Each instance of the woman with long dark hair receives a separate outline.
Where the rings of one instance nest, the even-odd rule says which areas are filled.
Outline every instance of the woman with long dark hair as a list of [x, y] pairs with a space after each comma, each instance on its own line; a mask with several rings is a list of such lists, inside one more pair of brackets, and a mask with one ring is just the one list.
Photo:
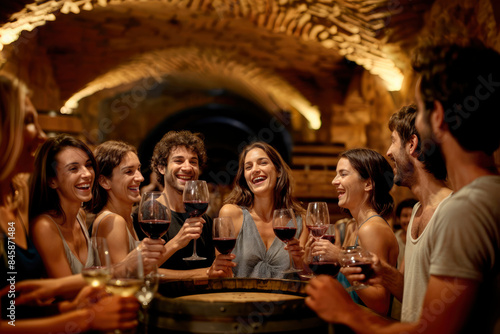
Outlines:
[[[284, 277], [283, 271], [287, 269], [290, 265], [288, 249], [297, 268], [303, 268], [303, 250], [308, 234], [302, 218], [305, 211], [297, 200], [292, 197], [292, 189], [291, 170], [276, 150], [265, 142], [256, 142], [245, 147], [240, 155], [239, 162], [239, 168], [234, 181], [234, 186], [219, 214], [220, 217], [231, 217], [234, 225], [237, 238], [236, 245], [233, 251], [235, 255], [234, 262], [230, 262], [234, 255], [219, 255], [209, 272], [215, 275], [222, 273], [239, 277], [276, 278]], [[274, 234], [272, 223], [274, 209], [292, 208], [297, 218], [299, 240], [295, 238], [285, 246]], [[227, 270], [232, 267], [232, 273]]]
[[86, 222], [86, 214], [82, 207], [83, 202], [90, 206], [92, 198], [92, 190], [96, 185], [95, 177], [97, 166], [94, 156], [88, 147], [80, 140], [66, 134], [62, 134], [47, 140], [42, 146], [36, 157], [35, 168], [31, 181], [30, 204], [29, 214], [31, 231], [33, 240], [42, 257], [49, 277], [62, 277], [80, 273], [84, 267], [92, 266], [94, 262]]

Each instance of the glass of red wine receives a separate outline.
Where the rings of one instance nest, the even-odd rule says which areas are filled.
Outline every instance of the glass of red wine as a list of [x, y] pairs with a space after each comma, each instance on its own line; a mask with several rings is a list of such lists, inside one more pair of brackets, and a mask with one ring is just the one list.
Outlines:
[[[186, 182], [183, 193], [183, 197], [184, 207], [186, 211], [190, 217], [199, 217], [203, 215], [208, 208], [209, 198], [209, 193], [206, 181], [200, 180], [191, 180]], [[183, 260], [193, 261], [194, 260], [206, 260], [206, 258], [198, 256], [196, 250], [196, 238], [193, 241], [193, 254], [189, 257], [183, 258]]]
[[[317, 256], [313, 256], [311, 251], [309, 252], [306, 261], [310, 270], [313, 272], [314, 276], [321, 275], [327, 275], [331, 276], [335, 278], [338, 274], [341, 266], [338, 261], [332, 260], [321, 259]], [[305, 278], [311, 278], [312, 276], [305, 276]]]
[[[273, 220], [272, 224], [275, 235], [282, 241], [286, 244], [294, 239], [297, 229], [297, 224], [296, 220], [295, 215], [292, 209], [278, 209], [273, 211]], [[281, 272], [285, 274], [291, 273], [302, 272], [302, 270], [295, 268], [292, 257], [289, 253], [290, 261], [290, 265], [289, 269]]]
[[360, 272], [365, 275], [365, 280], [359, 282], [357, 281], [353, 282], [353, 285], [345, 289], [348, 292], [363, 289], [369, 287], [369, 285], [364, 284], [365, 281], [375, 276], [375, 272], [373, 270], [372, 266], [373, 260], [372, 262], [371, 254], [367, 251], [358, 246], [350, 246], [343, 249], [342, 254], [340, 260], [342, 267], [361, 267], [362, 271]]
[[139, 224], [143, 232], [151, 239], [158, 239], [167, 233], [171, 222], [171, 213], [165, 192], [153, 191], [151, 192], [145, 192], [141, 198], [138, 215]]
[[[308, 229], [311, 236], [317, 241], [323, 237], [328, 228], [329, 222], [330, 224], [328, 207], [326, 202], [312, 202], [308, 204], [306, 216], [306, 226]], [[321, 262], [321, 256], [318, 256]]]
[[329, 241], [333, 244], [335, 244], [336, 232], [335, 225], [333, 224], [329, 224], [325, 233], [322, 238], [325, 239]]
[[236, 240], [233, 223], [231, 217], [219, 217], [214, 219], [213, 224], [213, 241], [215, 246], [219, 253], [227, 255], [231, 253], [235, 246]]

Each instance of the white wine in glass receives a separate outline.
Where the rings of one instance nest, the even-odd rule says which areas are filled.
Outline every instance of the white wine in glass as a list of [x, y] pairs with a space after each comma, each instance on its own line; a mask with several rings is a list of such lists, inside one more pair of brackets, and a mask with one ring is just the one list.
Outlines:
[[91, 238], [91, 243], [90, 245], [94, 260], [94, 264], [92, 266], [86, 267], [82, 270], [82, 275], [85, 281], [90, 285], [94, 287], [104, 287], [109, 279], [111, 278], [111, 263], [107, 243], [105, 238], [97, 237]]

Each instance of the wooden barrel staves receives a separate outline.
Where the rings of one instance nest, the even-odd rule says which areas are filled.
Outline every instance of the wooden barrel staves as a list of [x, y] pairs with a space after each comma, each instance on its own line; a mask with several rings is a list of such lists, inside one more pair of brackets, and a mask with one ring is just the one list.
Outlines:
[[159, 293], [152, 303], [149, 313], [149, 333], [308, 333], [312, 331], [316, 333], [328, 333], [328, 326], [316, 314], [305, 305], [304, 299], [306, 295], [304, 282], [289, 280], [265, 279], [252, 279], [230, 278], [231, 279], [198, 280], [165, 282], [160, 285]]

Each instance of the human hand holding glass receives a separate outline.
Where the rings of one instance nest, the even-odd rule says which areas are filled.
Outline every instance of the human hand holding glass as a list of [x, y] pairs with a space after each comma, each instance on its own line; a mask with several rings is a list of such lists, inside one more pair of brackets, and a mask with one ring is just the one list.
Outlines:
[[[209, 198], [209, 193], [206, 181], [200, 180], [191, 180], [186, 182], [183, 193], [183, 197], [184, 207], [186, 211], [190, 217], [199, 217], [203, 215], [208, 208]], [[193, 241], [193, 252], [192, 256], [182, 259], [191, 261], [194, 260], [206, 260], [206, 258], [198, 256], [196, 250], [196, 238]]]
[[[273, 211], [273, 220], [272, 224], [275, 235], [282, 241], [287, 244], [294, 239], [297, 229], [297, 224], [296, 220], [295, 215], [292, 209], [278, 209]], [[301, 272], [302, 270], [295, 268], [292, 257], [289, 252], [290, 262], [290, 266], [288, 270], [283, 271], [284, 274], [291, 273]]]
[[369, 287], [368, 285], [363, 284], [363, 282], [373, 277], [374, 276], [374, 272], [372, 268], [372, 263], [373, 261], [370, 252], [367, 251], [358, 246], [351, 246], [343, 249], [340, 261], [342, 267], [361, 267], [361, 274], [365, 275], [365, 280], [361, 281], [354, 281], [350, 287], [346, 288], [346, 291], [349, 292], [362, 289]]

